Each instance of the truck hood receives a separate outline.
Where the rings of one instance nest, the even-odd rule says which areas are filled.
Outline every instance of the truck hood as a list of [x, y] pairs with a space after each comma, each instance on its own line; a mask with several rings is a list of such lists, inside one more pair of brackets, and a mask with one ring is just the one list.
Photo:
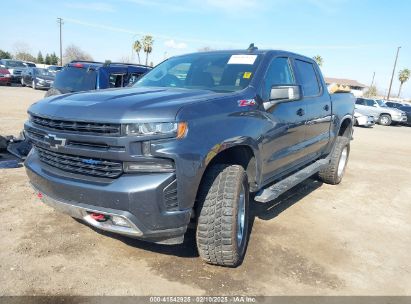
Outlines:
[[29, 113], [49, 117], [65, 120], [116, 123], [124, 123], [137, 121], [142, 122], [156, 121], [161, 122], [174, 121], [178, 111], [186, 104], [220, 98], [233, 93], [217, 93], [206, 90], [200, 90], [173, 88], [163, 88], [145, 87], [143, 88], [131, 88], [113, 89], [89, 92], [76, 93], [54, 96], [41, 100], [34, 104], [29, 109]]

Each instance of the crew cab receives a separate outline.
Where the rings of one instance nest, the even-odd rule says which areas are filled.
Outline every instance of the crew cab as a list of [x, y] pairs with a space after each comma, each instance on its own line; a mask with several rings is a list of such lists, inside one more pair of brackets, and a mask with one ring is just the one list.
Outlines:
[[45, 96], [46, 97], [68, 93], [113, 88], [124, 87], [135, 82], [139, 77], [151, 69], [151, 67], [136, 64], [114, 63], [108, 63], [84, 61], [73, 61], [66, 65], [56, 74], [54, 83]]
[[329, 94], [319, 67], [312, 59], [290, 52], [271, 50], [259, 50], [252, 45], [246, 50], [202, 52], [169, 58], [139, 79], [132, 87], [71, 94], [46, 98], [32, 105], [28, 110], [29, 118], [25, 125], [25, 133], [34, 146], [24, 164], [32, 185], [43, 202], [97, 228], [160, 244], [179, 244], [183, 242], [189, 224], [196, 226], [196, 242], [200, 256], [208, 263], [226, 266], [238, 266], [245, 255], [250, 230], [250, 192], [256, 202], [263, 204], [273, 200], [302, 181], [315, 174], [325, 183], [338, 184], [342, 180], [349, 156], [353, 121], [354, 99], [352, 93]]

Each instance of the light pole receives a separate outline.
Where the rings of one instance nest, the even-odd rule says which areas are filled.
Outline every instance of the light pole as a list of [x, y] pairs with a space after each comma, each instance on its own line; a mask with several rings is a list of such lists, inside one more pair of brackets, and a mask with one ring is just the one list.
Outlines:
[[386, 100], [388, 101], [389, 100], [392, 87], [392, 84], [395, 72], [397, 61], [399, 53], [399, 51], [401, 47], [401, 46], [397, 48], [396, 58], [395, 59], [392, 75], [390, 83], [388, 92]]
[[57, 17], [57, 23], [59, 24], [60, 38], [60, 66], [62, 66], [62, 29], [63, 19], [59, 17], [58, 19]]

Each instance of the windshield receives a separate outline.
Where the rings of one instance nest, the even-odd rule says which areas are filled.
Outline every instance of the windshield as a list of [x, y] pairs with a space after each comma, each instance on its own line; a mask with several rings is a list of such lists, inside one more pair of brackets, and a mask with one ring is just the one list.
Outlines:
[[55, 75], [53, 74], [49, 71], [46, 69], [41, 68], [37, 68], [36, 71], [37, 75], [40, 76], [49, 76], [53, 77]]
[[231, 92], [241, 90], [248, 86], [252, 78], [260, 60], [260, 55], [242, 54], [235, 55], [231, 54], [217, 53], [208, 54], [199, 53], [169, 59], [157, 66], [152, 70], [137, 81], [134, 87], [169, 87], [211, 90], [217, 92]]
[[71, 67], [66, 67], [56, 74], [56, 79], [55, 79], [53, 87], [65, 91], [72, 92], [92, 90], [96, 89], [96, 72], [93, 70], [89, 70], [81, 68]]
[[25, 68], [26, 66], [22, 63], [24, 62], [19, 61], [7, 60], [9, 61], [5, 61], [5, 64], [6, 68], [10, 68], [21, 67]]
[[376, 101], [380, 107], [387, 107], [387, 106], [384, 101], [380, 100], [376, 100]]

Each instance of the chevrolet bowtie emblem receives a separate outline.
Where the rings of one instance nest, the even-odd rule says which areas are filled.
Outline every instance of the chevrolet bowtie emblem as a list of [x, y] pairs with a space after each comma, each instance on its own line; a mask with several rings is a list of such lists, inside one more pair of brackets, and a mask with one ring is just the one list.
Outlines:
[[66, 142], [66, 139], [62, 138], [59, 138], [54, 135], [50, 134], [46, 135], [45, 134], [44, 140], [48, 145], [49, 143], [50, 148], [54, 148], [57, 149], [60, 147], [61, 147], [65, 146]]

